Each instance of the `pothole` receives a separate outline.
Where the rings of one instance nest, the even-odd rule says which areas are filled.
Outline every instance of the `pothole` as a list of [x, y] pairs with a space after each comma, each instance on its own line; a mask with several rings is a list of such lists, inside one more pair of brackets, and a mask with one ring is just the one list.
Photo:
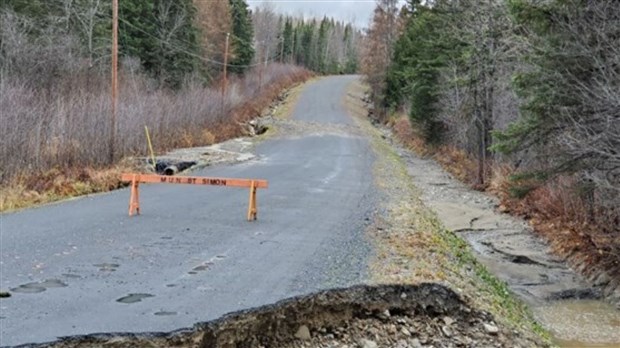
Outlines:
[[119, 264], [113, 263], [101, 263], [99, 264], [95, 264], [92, 266], [99, 268], [99, 271], [106, 272], [113, 272], [117, 270], [120, 266]]
[[9, 289], [13, 292], [18, 293], [26, 293], [30, 294], [39, 293], [43, 292], [50, 288], [56, 288], [67, 287], [67, 284], [57, 279], [50, 279], [40, 282], [34, 282], [21, 285], [15, 288]]
[[117, 302], [121, 303], [130, 304], [140, 302], [144, 299], [152, 297], [154, 297], [154, 295], [145, 293], [133, 293], [126, 296], [120, 298], [116, 300]]

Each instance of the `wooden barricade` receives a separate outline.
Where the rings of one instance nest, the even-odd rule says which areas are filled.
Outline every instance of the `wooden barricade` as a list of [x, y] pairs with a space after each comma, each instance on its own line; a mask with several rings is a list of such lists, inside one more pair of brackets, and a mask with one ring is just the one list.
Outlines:
[[148, 174], [126, 173], [121, 176], [122, 182], [131, 182], [131, 191], [129, 205], [129, 216], [140, 215], [139, 192], [139, 187], [140, 183], [154, 183], [199, 185], [222, 186], [245, 188], [249, 188], [249, 204], [247, 217], [248, 221], [252, 221], [257, 220], [257, 202], [256, 197], [258, 188], [268, 188], [268, 183], [266, 180], [246, 179], [219, 178], [203, 177], [177, 176], [164, 176]]

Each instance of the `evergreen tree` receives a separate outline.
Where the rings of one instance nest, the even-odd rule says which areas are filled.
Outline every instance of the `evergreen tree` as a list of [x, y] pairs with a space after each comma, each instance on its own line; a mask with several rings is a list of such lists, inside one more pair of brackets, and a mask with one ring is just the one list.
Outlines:
[[442, 31], [443, 26], [440, 15], [436, 9], [421, 6], [416, 9], [415, 14], [408, 22], [404, 32], [395, 44], [393, 61], [387, 76], [387, 86], [385, 94], [384, 105], [390, 107], [395, 107], [406, 99], [411, 105], [410, 119], [423, 130], [428, 141], [438, 141], [441, 135], [441, 124], [436, 118], [439, 87], [438, 82], [440, 71], [444, 64], [447, 53], [445, 49], [448, 44], [446, 37]]
[[617, 31], [620, 26], [620, 2], [608, 0], [589, 2], [570, 0], [558, 0], [541, 3], [519, 0], [510, 1], [512, 14], [521, 26], [522, 39], [527, 41], [531, 48], [524, 59], [530, 69], [514, 77], [515, 88], [522, 100], [520, 118], [504, 131], [495, 133], [497, 140], [496, 149], [510, 154], [525, 149], [540, 154], [541, 167], [549, 174], [581, 172], [601, 187], [616, 188], [620, 185], [620, 178], [617, 171], [620, 166], [620, 65], [618, 61], [620, 38]]
[[328, 72], [327, 51], [328, 48], [327, 43], [327, 38], [329, 27], [329, 22], [327, 18], [328, 17], [324, 17], [319, 26], [317, 42], [316, 49], [314, 53], [314, 59], [316, 66], [316, 70], [320, 73], [324, 74]]
[[294, 33], [292, 21], [288, 16], [285, 20], [284, 28], [282, 34], [283, 44], [283, 48], [284, 60], [287, 62], [291, 61], [294, 49], [293, 44], [294, 46]]
[[236, 73], [243, 73], [251, 63], [254, 57], [255, 53], [253, 45], [254, 34], [251, 19], [251, 14], [247, 4], [244, 0], [229, 0], [232, 19], [232, 24], [231, 43], [233, 59], [230, 60], [230, 71]]
[[198, 30], [195, 25], [195, 19], [196, 11], [191, 0], [128, 0], [119, 2], [119, 38], [121, 53], [125, 55], [139, 58], [145, 70], [150, 73], [163, 84], [172, 87], [179, 87], [185, 77], [195, 71], [200, 64], [200, 50], [198, 42]]
[[345, 59], [344, 73], [349, 74], [353, 74], [357, 72], [358, 68], [358, 56], [354, 41], [354, 31], [351, 25], [349, 23], [345, 28], [344, 35]]

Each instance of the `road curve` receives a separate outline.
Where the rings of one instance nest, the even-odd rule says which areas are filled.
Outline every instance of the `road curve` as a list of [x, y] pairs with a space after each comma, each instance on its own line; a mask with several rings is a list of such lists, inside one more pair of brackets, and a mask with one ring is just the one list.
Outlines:
[[[271, 187], [258, 193], [259, 221], [251, 223], [245, 221], [248, 193], [243, 189], [173, 185], [146, 185], [141, 187], [142, 216], [131, 218], [127, 216], [128, 190], [121, 190], [0, 216], [0, 288], [13, 289], [11, 298], [0, 300], [0, 346], [51, 341], [60, 336], [107, 332], [171, 331], [218, 317], [228, 312], [260, 305], [319, 289], [364, 282], [371, 247], [364, 242], [364, 226], [371, 214], [375, 195], [372, 173], [373, 156], [368, 139], [350, 134], [315, 134], [301, 137], [279, 137], [256, 146], [257, 159], [237, 165], [206, 168], [191, 175], [264, 178], [269, 180]], [[327, 124], [352, 125], [343, 103], [347, 86], [357, 78], [347, 76], [324, 78], [310, 84], [304, 90], [292, 113], [295, 120]], [[128, 297], [132, 294], [150, 295]]]

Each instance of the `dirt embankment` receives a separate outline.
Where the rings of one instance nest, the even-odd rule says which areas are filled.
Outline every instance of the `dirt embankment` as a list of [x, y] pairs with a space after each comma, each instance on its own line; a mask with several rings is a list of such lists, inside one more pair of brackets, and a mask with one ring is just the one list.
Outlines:
[[215, 321], [197, 324], [191, 329], [165, 334], [104, 334], [67, 338], [51, 344], [29, 346], [62, 348], [77, 347], [199, 347], [203, 348], [262, 347], [280, 348], [291, 347], [403, 347], [532, 347], [535, 343], [498, 325], [488, 313], [474, 309], [461, 300], [460, 296], [445, 286], [434, 284], [420, 284], [409, 286], [359, 286], [347, 289], [328, 290], [311, 295], [289, 299], [272, 305], [231, 314]]

